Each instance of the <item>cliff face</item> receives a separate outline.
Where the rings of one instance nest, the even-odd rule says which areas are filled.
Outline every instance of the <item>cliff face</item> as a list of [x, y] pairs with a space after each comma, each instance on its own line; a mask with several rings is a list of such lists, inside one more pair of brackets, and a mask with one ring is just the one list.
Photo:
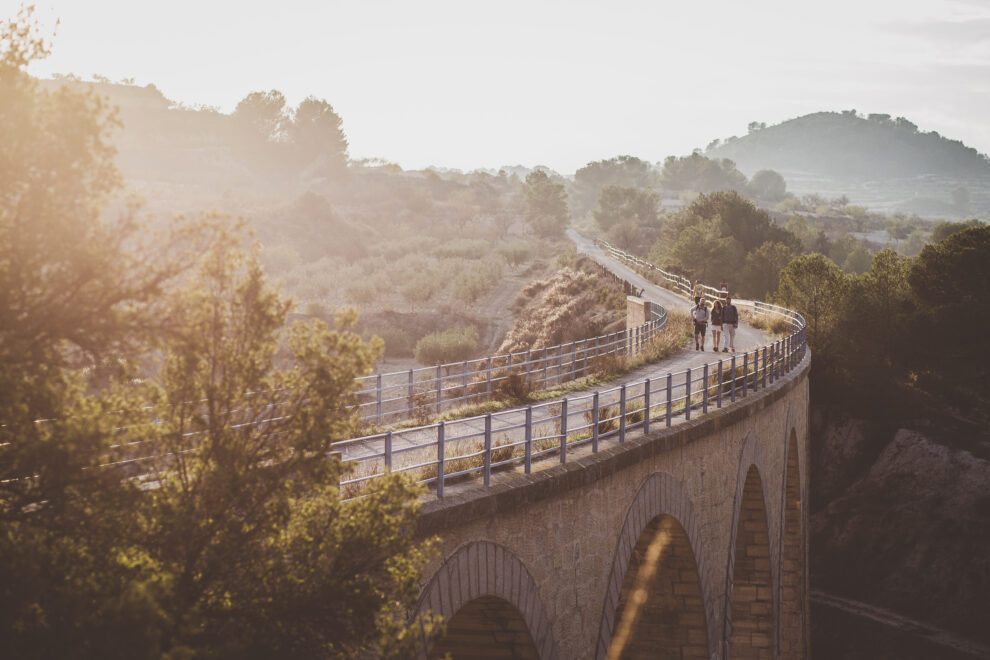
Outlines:
[[[812, 588], [884, 607], [975, 640], [990, 643], [990, 463], [985, 458], [987, 445], [971, 438], [932, 438], [916, 431], [902, 428], [891, 435], [860, 420], [825, 420], [819, 415], [813, 426], [811, 545]], [[967, 444], [973, 451], [957, 448]]]

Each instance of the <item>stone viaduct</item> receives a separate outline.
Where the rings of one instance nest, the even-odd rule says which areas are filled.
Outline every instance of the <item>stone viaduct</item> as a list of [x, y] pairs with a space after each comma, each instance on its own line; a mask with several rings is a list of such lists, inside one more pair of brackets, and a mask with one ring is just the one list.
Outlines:
[[417, 533], [441, 537], [441, 553], [427, 570], [418, 608], [441, 614], [447, 622], [447, 636], [433, 645], [430, 658], [450, 652], [454, 658], [537, 658], [566, 660], [600, 658], [808, 658], [807, 550], [809, 353], [798, 367], [763, 390], [700, 417], [534, 473], [505, 475], [487, 488], [471, 488], [425, 504]]

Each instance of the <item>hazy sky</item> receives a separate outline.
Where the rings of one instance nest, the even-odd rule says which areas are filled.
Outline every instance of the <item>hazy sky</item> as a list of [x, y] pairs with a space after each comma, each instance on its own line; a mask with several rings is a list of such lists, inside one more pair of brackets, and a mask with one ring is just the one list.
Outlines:
[[[174, 102], [216, 106], [227, 113], [250, 91], [279, 89], [293, 105], [310, 94], [328, 100], [342, 116], [352, 158], [381, 157], [411, 169], [432, 165], [465, 169], [509, 164], [546, 165], [568, 174], [590, 161], [628, 153], [651, 161], [686, 154], [716, 138], [745, 134], [749, 121], [774, 123], [814, 111], [851, 109], [901, 116], [990, 154], [990, 0], [768, 0], [650, 1], [432, 0], [218, 1], [36, 0], [40, 20], [50, 28], [60, 18], [52, 57], [32, 66], [33, 74], [74, 73], [86, 79], [95, 74], [157, 85]], [[1, 16], [15, 16], [19, 2], [0, 0]]]

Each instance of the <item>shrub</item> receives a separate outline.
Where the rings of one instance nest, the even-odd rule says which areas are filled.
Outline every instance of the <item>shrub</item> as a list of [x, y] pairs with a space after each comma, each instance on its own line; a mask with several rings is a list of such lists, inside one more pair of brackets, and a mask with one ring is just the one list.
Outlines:
[[455, 299], [466, 302], [475, 301], [487, 294], [496, 284], [502, 273], [502, 264], [496, 260], [487, 259], [476, 263], [468, 270], [460, 275], [455, 282], [453, 290], [453, 295]]
[[414, 343], [412, 338], [407, 331], [401, 328], [393, 326], [376, 329], [375, 334], [381, 337], [385, 344], [385, 357], [408, 357], [412, 356], [414, 348]]
[[531, 259], [533, 252], [532, 248], [529, 243], [521, 241], [514, 241], [512, 242], [504, 243], [498, 246], [497, 251], [511, 267], [515, 268]]
[[526, 380], [525, 376], [520, 372], [511, 372], [504, 380], [500, 381], [498, 388], [501, 397], [515, 404], [521, 404], [529, 402], [534, 388], [532, 384]]
[[473, 326], [465, 326], [428, 334], [418, 341], [414, 349], [415, 359], [420, 363], [426, 365], [442, 364], [461, 361], [467, 359], [477, 351], [479, 337], [477, 329]]
[[488, 253], [490, 244], [486, 241], [479, 239], [458, 238], [453, 240], [440, 243], [436, 245], [433, 251], [434, 255], [441, 258], [450, 257], [459, 257], [469, 259], [480, 259]]

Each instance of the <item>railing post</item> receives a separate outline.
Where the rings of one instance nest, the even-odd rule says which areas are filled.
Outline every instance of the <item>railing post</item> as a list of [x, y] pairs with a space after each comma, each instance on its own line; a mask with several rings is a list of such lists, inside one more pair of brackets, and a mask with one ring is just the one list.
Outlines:
[[408, 372], [407, 393], [408, 401], [408, 412], [412, 412], [414, 408], [414, 370], [410, 369]]
[[542, 369], [543, 373], [542, 382], [544, 388], [548, 387], [547, 386], [548, 374], [548, 347], [543, 347]]
[[376, 374], [376, 423], [380, 426], [383, 422], [382, 399], [382, 375], [380, 372]]
[[436, 370], [436, 411], [438, 415], [441, 413], [442, 403], [442, 369], [441, 365], [437, 365]]
[[722, 406], [722, 391], [724, 386], [723, 369], [723, 360], [719, 358], [718, 363], [718, 372], [717, 397], [716, 407], [720, 409]]
[[491, 398], [492, 390], [492, 358], [490, 355], [487, 359], [486, 368], [486, 392], [488, 400], [492, 399]]
[[392, 463], [392, 430], [387, 430], [385, 437], [385, 442], [384, 459], [386, 471], [391, 471]]
[[763, 364], [763, 368], [761, 382], [761, 387], [765, 389], [766, 387], [767, 365], [767, 348], [765, 345], [763, 348], [763, 358], [762, 360]]
[[576, 350], [576, 342], [572, 341], [571, 347], [570, 358], [570, 374], [569, 379], [574, 381], [576, 370], [575, 372], [577, 359]]
[[643, 430], [644, 434], [649, 434], [650, 416], [650, 405], [651, 383], [650, 378], [646, 378], [644, 385], [644, 413]]
[[709, 366], [706, 362], [703, 367], [703, 386], [702, 409], [702, 414], [707, 414], [708, 410], [709, 388], [708, 378], [709, 372]]
[[691, 370], [688, 366], [686, 373], [685, 386], [686, 384], [685, 392], [686, 390], [685, 399], [685, 419], [690, 420], [691, 406]]
[[736, 357], [733, 355], [731, 358], [730, 371], [731, 375], [730, 396], [730, 401], [735, 403], [736, 397]]
[[483, 472], [484, 476], [484, 485], [489, 487], [491, 478], [492, 448], [492, 440], [491, 427], [492, 415], [489, 411], [485, 417], [484, 453], [483, 458], [483, 462], [484, 468]]
[[531, 361], [531, 349], [527, 348], [525, 359], [524, 380], [527, 384], [530, 382], [530, 376], [532, 368]]
[[623, 383], [620, 387], [620, 399], [619, 422], [619, 442], [624, 444], [625, 437], [626, 415], [626, 385]]
[[465, 403], [469, 401], [468, 386], [468, 373], [469, 367], [468, 360], [464, 360], [463, 364], [462, 385], [463, 392], [462, 396]]
[[525, 416], [525, 443], [524, 447], [525, 453], [524, 463], [525, 469], [525, 474], [531, 474], [532, 452], [532, 406], [530, 405], [526, 407]]
[[743, 372], [742, 395], [745, 399], [748, 393], [748, 382], [749, 378], [748, 369], [748, 353], [744, 351], [743, 358]]
[[672, 374], [668, 372], [666, 380], [666, 427], [670, 427], [672, 423]]
[[566, 463], [567, 439], [568, 400], [565, 396], [561, 401], [560, 424], [561, 433], [560, 436], [560, 463]]
[[444, 472], [445, 444], [445, 433], [444, 422], [440, 421], [437, 426], [437, 496], [442, 499], [444, 495]]
[[598, 453], [599, 431], [599, 418], [600, 414], [599, 405], [599, 392], [595, 391], [593, 395], [592, 408], [592, 449], [593, 453]]

